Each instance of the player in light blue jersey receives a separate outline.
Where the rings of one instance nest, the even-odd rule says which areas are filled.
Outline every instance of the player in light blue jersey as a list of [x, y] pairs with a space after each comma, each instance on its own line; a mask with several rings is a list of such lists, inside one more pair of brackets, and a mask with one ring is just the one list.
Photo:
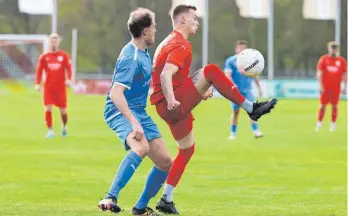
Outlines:
[[172, 164], [172, 159], [164, 144], [157, 126], [145, 110], [152, 72], [152, 64], [149, 52], [146, 47], [154, 43], [156, 29], [155, 18], [155, 14], [149, 10], [144, 8], [139, 8], [132, 12], [128, 21], [128, 28], [132, 38], [131, 42], [124, 46], [117, 60], [113, 77], [111, 89], [107, 96], [104, 114], [105, 121], [108, 125], [119, 137], [126, 150], [129, 150], [120, 165], [108, 193], [104, 199], [100, 201], [99, 206], [103, 211], [108, 210], [114, 213], [118, 213], [122, 211], [117, 202], [121, 190], [126, 185], [145, 156], [148, 156], [155, 164], [148, 175], [144, 189], [138, 201], [132, 210], [132, 215], [141, 215], [156, 216], [160, 215], [148, 207], [149, 200], [156, 195], [165, 181], [169, 170]]
[[[235, 53], [237, 54], [230, 57], [225, 60], [225, 65], [224, 69], [226, 76], [234, 82], [238, 88], [240, 92], [246, 99], [250, 101], [255, 102], [255, 97], [252, 91], [252, 83], [254, 80], [257, 86], [261, 97], [262, 93], [258, 78], [247, 77], [239, 72], [237, 68], [237, 55], [242, 51], [247, 48], [247, 42], [243, 40], [236, 41]], [[233, 111], [230, 128], [230, 134], [229, 139], [232, 140], [236, 139], [237, 126], [240, 107], [238, 105], [231, 103]], [[251, 125], [252, 130], [255, 137], [258, 138], [262, 137], [264, 135], [260, 131], [257, 122], [250, 119]]]

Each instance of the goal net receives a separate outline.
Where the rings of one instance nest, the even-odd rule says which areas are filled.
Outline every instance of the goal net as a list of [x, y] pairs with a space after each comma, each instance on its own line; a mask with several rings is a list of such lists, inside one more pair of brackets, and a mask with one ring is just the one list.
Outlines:
[[4, 34], [0, 34], [0, 80], [33, 80], [35, 76], [36, 66], [40, 55], [48, 49], [48, 39], [46, 35], [20, 35]]

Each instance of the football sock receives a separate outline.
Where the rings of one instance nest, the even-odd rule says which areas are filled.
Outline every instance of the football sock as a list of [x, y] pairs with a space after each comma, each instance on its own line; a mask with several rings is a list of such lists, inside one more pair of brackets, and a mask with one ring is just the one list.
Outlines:
[[237, 131], [237, 125], [233, 125], [232, 123], [231, 127], [230, 132], [231, 130], [231, 134], [235, 135]]
[[252, 131], [255, 132], [259, 130], [258, 124], [255, 122], [254, 121], [251, 125]]
[[68, 114], [67, 113], [63, 113], [62, 115], [61, 113], [61, 117], [64, 127], [67, 123], [68, 119]]
[[52, 112], [50, 111], [45, 111], [45, 119], [48, 130], [49, 129], [53, 128], [52, 127]]
[[321, 108], [319, 108], [318, 113], [318, 122], [322, 122], [323, 119], [325, 114], [325, 108], [323, 107]]
[[335, 123], [337, 119], [338, 110], [336, 106], [333, 106], [332, 109], [331, 117], [332, 123]]
[[164, 191], [164, 195], [166, 196], [162, 197], [168, 202], [172, 202], [173, 200], [173, 192], [175, 188], [175, 187], [169, 184], [165, 184]]
[[135, 171], [142, 161], [142, 158], [139, 156], [133, 151], [129, 151], [127, 155], [124, 158], [119, 167], [117, 172], [110, 189], [106, 198], [110, 198], [114, 197], [114, 198], [118, 199], [119, 192], [120, 192], [122, 188], [126, 185], [134, 173]]
[[[179, 147], [179, 151], [176, 157], [173, 162], [173, 164], [168, 174], [168, 175], [164, 192], [165, 197], [166, 197], [167, 201], [173, 201], [167, 198], [173, 197], [172, 192], [173, 194], [173, 190], [177, 185], [188, 163], [194, 152], [195, 145], [192, 145], [190, 148], [186, 149], [180, 149]], [[172, 187], [168, 187], [169, 184]]]
[[[212, 83], [219, 93], [229, 100], [238, 105], [241, 106], [245, 100], [245, 99], [241, 94], [238, 89], [236, 85], [227, 78], [223, 72], [217, 65], [213, 64], [210, 64], [204, 67], [204, 75], [207, 80], [211, 83]], [[250, 113], [253, 110], [251, 109]]]
[[253, 102], [249, 101], [245, 99], [245, 100], [241, 105], [241, 107], [249, 113], [251, 113], [253, 110]]
[[141, 195], [135, 206], [135, 208], [139, 209], [143, 209], [147, 207], [150, 200], [152, 198], [156, 195], [161, 188], [165, 181], [168, 175], [168, 172], [163, 171], [159, 170], [156, 166], [153, 166], [148, 175], [146, 181], [145, 186]]

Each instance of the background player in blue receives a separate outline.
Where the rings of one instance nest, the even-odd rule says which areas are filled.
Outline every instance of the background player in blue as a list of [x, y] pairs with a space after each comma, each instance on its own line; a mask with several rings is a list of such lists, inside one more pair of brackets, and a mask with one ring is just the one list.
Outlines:
[[[236, 54], [226, 59], [224, 69], [226, 76], [234, 82], [238, 88], [240, 92], [246, 99], [250, 101], [255, 102], [255, 97], [252, 91], [252, 83], [254, 79], [261, 97], [262, 93], [258, 78], [247, 77], [239, 72], [237, 68], [237, 55], [242, 51], [247, 48], [248, 45], [246, 40], [238, 40], [236, 44], [235, 50]], [[237, 126], [240, 107], [238, 105], [231, 103], [233, 111], [230, 128], [230, 134], [229, 139], [236, 139]], [[259, 129], [258, 123], [250, 119], [251, 125], [252, 130], [255, 137], [259, 138], [263, 136]]]
[[154, 43], [156, 28], [154, 13], [147, 9], [143, 8], [139, 8], [132, 12], [128, 21], [128, 28], [132, 38], [131, 42], [124, 46], [117, 60], [113, 77], [113, 83], [110, 91], [107, 96], [104, 114], [105, 120], [108, 125], [119, 137], [126, 150], [130, 150], [121, 163], [108, 193], [104, 199], [99, 202], [99, 208], [116, 213], [120, 212], [121, 210], [117, 203], [120, 191], [126, 185], [145, 156], [147, 155], [155, 164], [148, 175], [144, 189], [138, 201], [131, 211], [133, 215], [150, 215], [154, 216], [159, 215], [148, 207], [149, 200], [156, 195], [165, 181], [173, 160], [166, 148], [156, 125], [145, 110], [152, 72], [152, 62], [147, 47]]

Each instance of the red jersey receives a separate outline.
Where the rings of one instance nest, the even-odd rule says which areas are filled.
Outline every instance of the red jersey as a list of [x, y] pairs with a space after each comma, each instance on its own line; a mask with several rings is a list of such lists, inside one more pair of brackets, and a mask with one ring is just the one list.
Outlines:
[[153, 61], [153, 66], [152, 83], [154, 92], [152, 94], [150, 98], [151, 104], [155, 104], [164, 99], [165, 97], [161, 85], [160, 76], [166, 63], [175, 64], [179, 69], [172, 77], [173, 89], [187, 82], [191, 82], [193, 81], [189, 78], [189, 74], [192, 60], [192, 46], [190, 42], [180, 33], [174, 30], [167, 38], [163, 40], [156, 50]]
[[318, 70], [322, 71], [322, 78], [323, 86], [324, 90], [331, 90], [340, 91], [340, 88], [343, 75], [347, 72], [347, 68], [345, 59], [341, 56], [335, 57], [333, 57], [327, 54], [321, 57], [318, 62], [317, 67]]
[[[43, 70], [45, 70], [45, 80], [44, 82], [45, 86], [56, 87], [65, 87], [65, 83], [66, 79], [71, 80], [72, 75], [71, 68], [71, 64], [69, 54], [64, 51], [60, 50], [56, 52], [48, 52], [41, 55], [38, 62], [36, 76], [36, 84], [40, 84], [42, 78]], [[67, 73], [67, 78], [66, 75], [66, 71]]]

